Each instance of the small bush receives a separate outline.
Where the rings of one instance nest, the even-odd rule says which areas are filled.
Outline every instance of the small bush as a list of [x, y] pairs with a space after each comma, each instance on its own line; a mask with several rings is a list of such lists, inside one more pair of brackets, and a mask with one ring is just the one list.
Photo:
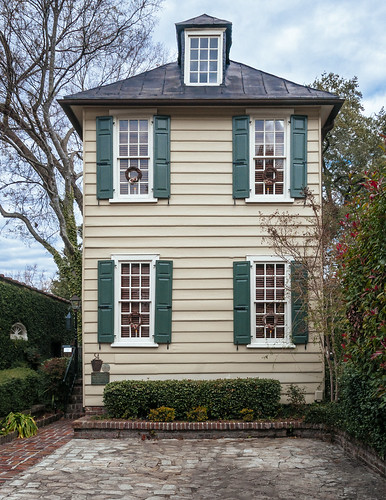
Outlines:
[[18, 412], [29, 408], [33, 405], [41, 402], [41, 395], [43, 383], [42, 375], [28, 368], [14, 368], [16, 369], [5, 370], [0, 373], [0, 418], [4, 417], [11, 412]]
[[50, 404], [54, 409], [59, 408], [63, 409], [64, 402], [66, 397], [67, 390], [66, 385], [62, 382], [67, 368], [68, 358], [52, 358], [45, 361], [41, 367], [41, 371], [44, 376], [44, 396], [46, 404]]
[[245, 408], [241, 410], [240, 413], [242, 420], [246, 422], [250, 422], [254, 420], [254, 413], [252, 409]]
[[329, 427], [341, 427], [340, 407], [338, 403], [329, 402], [327, 403], [314, 403], [310, 405], [306, 408], [304, 419], [305, 423], [321, 423], [325, 424]]
[[3, 434], [7, 434], [16, 430], [18, 434], [18, 438], [28, 438], [33, 436], [37, 434], [38, 429], [36, 423], [34, 419], [31, 415], [27, 415], [23, 413], [16, 413], [10, 412], [5, 419], [4, 423]]
[[290, 385], [287, 390], [286, 395], [288, 400], [290, 413], [293, 417], [302, 415], [305, 409], [306, 404], [305, 395], [305, 390], [297, 385], [291, 384]]
[[275, 380], [251, 378], [247, 379], [186, 380], [138, 381], [131, 380], [112, 382], [106, 385], [104, 392], [104, 403], [110, 416], [114, 418], [146, 418], [151, 408], [165, 406], [174, 408], [177, 420], [183, 420], [191, 409], [200, 406], [206, 407], [210, 419], [239, 419], [242, 408], [251, 408], [256, 416], [263, 418], [273, 417], [277, 414], [280, 398], [280, 383]]
[[194, 422], [202, 422], [208, 420], [207, 409], [207, 408], [202, 406], [198, 406], [186, 413], [187, 419], [189, 421]]
[[149, 414], [148, 417], [149, 420], [155, 422], [170, 422], [175, 420], [175, 412], [174, 408], [164, 407], [166, 406], [162, 406], [160, 407], [155, 409], [151, 409]]

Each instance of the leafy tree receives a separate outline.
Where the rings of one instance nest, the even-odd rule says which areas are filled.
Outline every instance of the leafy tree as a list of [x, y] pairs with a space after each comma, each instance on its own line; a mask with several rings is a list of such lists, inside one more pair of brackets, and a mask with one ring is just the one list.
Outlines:
[[359, 89], [357, 76], [347, 80], [334, 73], [323, 73], [320, 78], [316, 79], [311, 86], [316, 88], [334, 93], [346, 99], [335, 121], [334, 128], [327, 134], [323, 146], [323, 176], [326, 207], [336, 219], [336, 207], [349, 200], [361, 188], [363, 181], [363, 171], [371, 170], [382, 156], [380, 132], [386, 133], [386, 112], [383, 107], [375, 116], [368, 117], [364, 113], [364, 109], [361, 102], [362, 94]]
[[343, 234], [337, 248], [340, 265], [340, 273], [346, 305], [348, 327], [343, 346], [345, 351], [345, 360], [348, 364], [353, 365], [362, 378], [369, 382], [373, 390], [373, 396], [381, 397], [382, 403], [386, 407], [386, 286], [385, 277], [386, 255], [386, 192], [385, 188], [386, 176], [386, 157], [379, 161], [378, 169], [368, 173], [363, 183], [363, 188], [347, 207], [347, 212], [342, 222]]
[[80, 183], [82, 177], [81, 144], [57, 102], [58, 97], [129, 76], [161, 61], [163, 57], [161, 48], [152, 46], [151, 37], [155, 16], [162, 0], [130, 0], [123, 2], [116, 0], [0, 0], [0, 214], [5, 218], [8, 230], [25, 238], [33, 238], [51, 253], [58, 267], [60, 276], [68, 285], [70, 292], [80, 295], [81, 281], [81, 232], [78, 226], [81, 218], [83, 198]]

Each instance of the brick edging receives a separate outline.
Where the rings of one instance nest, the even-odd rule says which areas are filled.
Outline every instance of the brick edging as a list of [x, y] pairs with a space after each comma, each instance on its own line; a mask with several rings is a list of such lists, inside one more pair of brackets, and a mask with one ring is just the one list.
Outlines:
[[208, 438], [231, 437], [296, 437], [311, 438], [331, 441], [341, 446], [346, 454], [360, 461], [382, 476], [386, 478], [386, 463], [377, 455], [373, 449], [355, 440], [344, 432], [337, 429], [329, 429], [323, 424], [307, 424], [299, 420], [291, 420], [271, 422], [211, 421], [201, 422], [160, 422], [98, 419], [94, 419], [90, 416], [85, 416], [73, 422], [74, 438], [114, 438], [137, 437], [142, 439], [167, 438]]
[[[44, 427], [62, 418], [62, 413], [58, 413], [54, 414], [43, 416], [35, 420], [38, 428]], [[12, 441], [17, 439], [18, 434], [16, 430], [6, 435], [1, 435], [0, 438], [0, 445], [1, 445], [12, 442]]]

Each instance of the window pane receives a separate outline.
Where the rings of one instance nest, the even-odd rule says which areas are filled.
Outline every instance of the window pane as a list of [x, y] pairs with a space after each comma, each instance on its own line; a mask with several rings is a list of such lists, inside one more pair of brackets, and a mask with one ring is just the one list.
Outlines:
[[215, 72], [217, 72], [217, 61], [211, 61], [209, 64], [209, 70]]
[[207, 76], [209, 75], [200, 73], [200, 83], [207, 83]]
[[199, 44], [199, 38], [192, 38], [194, 37], [190, 38], [191, 42], [191, 48], [198, 48]]
[[284, 121], [282, 120], [276, 120], [275, 123], [275, 130], [278, 131], [284, 131]]
[[217, 81], [217, 73], [209, 73], [209, 82], [212, 83], [216, 83]]
[[217, 61], [218, 57], [218, 51], [216, 50], [210, 50], [209, 53], [210, 59], [216, 61]]
[[218, 46], [218, 37], [212, 37], [214, 38], [210, 38], [210, 48], [217, 48]]
[[201, 37], [200, 40], [200, 48], [208, 48], [208, 38], [204, 37]]
[[191, 61], [190, 64], [190, 70], [193, 71], [198, 71], [198, 61]]
[[200, 60], [207, 60], [208, 58], [208, 50], [204, 49], [205, 50], [200, 50]]
[[192, 49], [190, 52], [190, 59], [193, 60], [198, 60], [198, 57], [199, 51], [195, 49]]
[[190, 82], [193, 83], [198, 83], [198, 73], [190, 73]]
[[204, 72], [208, 71], [208, 62], [206, 61], [202, 61], [204, 62], [200, 62], [200, 71], [206, 71]]
[[265, 123], [265, 128], [266, 132], [273, 131], [274, 129], [274, 121], [272, 120], [266, 120]]

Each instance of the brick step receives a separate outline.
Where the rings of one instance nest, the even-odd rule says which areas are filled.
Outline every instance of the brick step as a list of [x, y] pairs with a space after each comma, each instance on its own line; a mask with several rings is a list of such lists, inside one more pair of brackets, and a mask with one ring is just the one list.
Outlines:
[[69, 419], [74, 420], [84, 417], [84, 412], [74, 412], [70, 413], [66, 413], [64, 416], [65, 419]]
[[66, 410], [69, 411], [83, 411], [83, 407], [82, 403], [69, 403]]
[[82, 386], [74, 386], [72, 392], [72, 394], [81, 395], [83, 391], [82, 390]]
[[70, 402], [73, 403], [80, 403], [83, 401], [83, 397], [80, 393], [80, 395], [76, 395], [72, 394], [70, 397]]

